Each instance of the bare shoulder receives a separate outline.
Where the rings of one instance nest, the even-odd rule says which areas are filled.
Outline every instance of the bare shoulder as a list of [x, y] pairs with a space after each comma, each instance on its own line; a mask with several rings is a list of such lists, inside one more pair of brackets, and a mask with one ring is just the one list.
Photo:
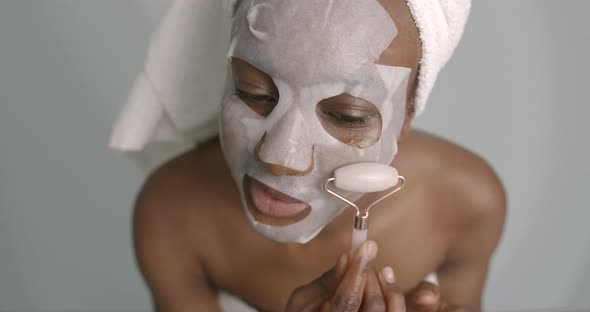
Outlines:
[[491, 258], [496, 249], [502, 234], [506, 215], [506, 194], [499, 178], [489, 163], [476, 154], [448, 141], [424, 132], [415, 131], [408, 140], [405, 161], [421, 169], [419, 176], [424, 180], [429, 181], [429, 193], [436, 202], [431, 205], [439, 223], [447, 225], [441, 229], [451, 234], [446, 250], [444, 262], [440, 266], [437, 271], [441, 287], [441, 296], [448, 303], [477, 311], [481, 311], [481, 300]]
[[441, 296], [448, 303], [477, 311], [481, 310], [481, 299], [487, 275], [489, 263], [502, 234], [506, 215], [506, 195], [500, 180], [490, 164], [481, 157], [470, 151], [446, 140], [421, 131], [414, 131], [404, 144], [402, 163], [406, 168], [417, 168], [416, 178], [428, 186], [420, 190], [420, 194], [428, 194], [430, 215], [434, 216], [441, 232], [449, 239], [446, 245], [444, 259], [437, 270], [441, 288]]
[[[217, 204], [211, 201], [215, 198], [212, 194], [219, 194], [223, 189], [222, 185], [226, 176], [224, 162], [221, 155], [217, 155], [217, 151], [215, 147], [216, 142], [211, 142], [197, 149], [196, 148], [167, 162], [148, 176], [137, 198], [134, 217], [135, 225], [139, 223], [143, 226], [157, 227], [161, 230], [167, 230], [187, 245], [184, 250], [190, 250], [187, 246], [195, 246], [189, 242], [201, 232], [212, 230], [204, 228], [213, 222], [207, 218], [214, 218], [215, 209], [207, 209]], [[200, 219], [199, 226], [195, 226], [195, 218]]]
[[[216, 183], [216, 178], [211, 176], [215, 169], [205, 148], [191, 151], [168, 162], [151, 174], [147, 179], [136, 200], [133, 219], [133, 234], [135, 250], [139, 266], [154, 297], [157, 305], [171, 307], [183, 302], [181, 298], [195, 298], [190, 296], [181, 297], [187, 294], [202, 294], [206, 297], [214, 298], [214, 291], [207, 283], [206, 273], [203, 267], [198, 248], [202, 244], [194, 244], [204, 231], [209, 231], [207, 218], [211, 218], [210, 214], [204, 213], [209, 196], [205, 196]], [[195, 226], [195, 218], [200, 219], [199, 226]], [[202, 302], [213, 302], [212, 298]]]
[[198, 191], [198, 176], [193, 173], [192, 160], [199, 156], [193, 151], [191, 151], [167, 162], [148, 175], [137, 197], [136, 206], [136, 210], [142, 213], [156, 215], [164, 221], [177, 222], [185, 217], [186, 210], [185, 207], [190, 206], [194, 203], [194, 193]]
[[489, 163], [477, 154], [447, 140], [425, 132], [415, 130], [400, 147], [400, 151], [404, 148], [403, 162], [407, 167], [419, 168], [417, 174], [423, 179], [432, 181], [430, 185], [438, 195], [439, 202], [445, 202], [446, 208], [453, 210], [454, 214], [445, 214], [452, 217], [450, 221], [455, 225], [464, 225], [470, 228], [474, 224], [493, 223], [496, 228], [502, 228], [506, 212], [506, 196], [504, 188], [498, 176]]

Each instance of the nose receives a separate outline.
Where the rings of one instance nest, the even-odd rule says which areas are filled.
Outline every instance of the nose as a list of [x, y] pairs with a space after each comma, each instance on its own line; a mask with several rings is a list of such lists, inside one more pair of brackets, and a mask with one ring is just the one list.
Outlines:
[[293, 105], [276, 120], [264, 134], [257, 145], [255, 158], [259, 161], [267, 165], [273, 174], [278, 175], [304, 175], [309, 173], [313, 170], [314, 164], [313, 150], [314, 152], [313, 140], [307, 123], [299, 106]]
[[269, 169], [273, 175], [278, 176], [282, 176], [286, 175], [293, 176], [301, 176], [306, 175], [313, 171], [314, 165], [314, 160], [313, 158], [315, 146], [312, 145], [311, 149], [311, 153], [309, 155], [309, 166], [303, 170], [299, 170], [292, 167], [296, 167], [296, 165], [289, 166], [285, 163], [281, 164], [273, 163], [263, 160], [260, 154], [262, 148], [265, 143], [265, 141], [268, 133], [265, 133], [257, 144], [254, 151], [254, 155], [256, 160], [260, 162], [265, 164]]

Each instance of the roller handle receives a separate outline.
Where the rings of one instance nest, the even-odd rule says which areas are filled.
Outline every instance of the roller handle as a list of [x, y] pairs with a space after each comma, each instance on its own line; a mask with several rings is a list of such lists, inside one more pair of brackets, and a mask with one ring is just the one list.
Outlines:
[[352, 248], [351, 250], [353, 255], [357, 252], [358, 248], [367, 240], [367, 236], [368, 230], [359, 230], [355, 228], [353, 228], [352, 239]]

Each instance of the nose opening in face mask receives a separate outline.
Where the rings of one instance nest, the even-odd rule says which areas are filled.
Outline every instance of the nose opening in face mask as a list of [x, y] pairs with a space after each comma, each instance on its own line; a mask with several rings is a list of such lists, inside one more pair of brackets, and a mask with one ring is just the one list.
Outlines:
[[[311, 145], [311, 151], [308, 156], [309, 162], [308, 160], [309, 165], [306, 169], [302, 170], [297, 169], [289, 166], [289, 162], [287, 161], [280, 163], [274, 163], [269, 161], [265, 161], [261, 156], [261, 151], [266, 142], [267, 133], [265, 133], [257, 144], [254, 152], [254, 156], [256, 160], [265, 164], [273, 175], [278, 176], [288, 175], [293, 176], [300, 176], [308, 174], [312, 172], [314, 167], [314, 154], [315, 146]], [[302, 155], [303, 157], [306, 155]]]
[[307, 123], [299, 107], [292, 104], [290, 108], [284, 112], [278, 111], [274, 121], [270, 124], [258, 143], [256, 145], [254, 157], [259, 161], [268, 165], [274, 175], [304, 175], [312, 171], [314, 162], [313, 158], [314, 142]]

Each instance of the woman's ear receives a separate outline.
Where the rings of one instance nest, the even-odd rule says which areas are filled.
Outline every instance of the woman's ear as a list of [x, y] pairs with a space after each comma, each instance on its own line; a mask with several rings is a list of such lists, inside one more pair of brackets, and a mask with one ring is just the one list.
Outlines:
[[416, 65], [416, 70], [413, 70], [411, 77], [411, 82], [408, 86], [408, 96], [406, 102], [407, 104], [405, 117], [403, 125], [398, 142], [399, 143], [403, 142], [410, 135], [412, 130], [411, 128], [411, 124], [415, 116], [415, 112], [416, 112], [414, 103], [416, 92], [418, 82], [417, 79], [419, 72], [419, 65]]
[[415, 110], [414, 112], [413, 107], [409, 106], [405, 117], [403, 126], [398, 141], [398, 143], [403, 143], [411, 133], [412, 129], [411, 128], [411, 124], [415, 115]]

